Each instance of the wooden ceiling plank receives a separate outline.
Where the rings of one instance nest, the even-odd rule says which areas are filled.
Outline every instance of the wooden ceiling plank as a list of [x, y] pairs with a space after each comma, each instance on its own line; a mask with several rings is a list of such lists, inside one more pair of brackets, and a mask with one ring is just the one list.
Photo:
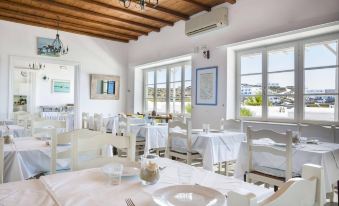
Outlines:
[[97, 0], [78, 0], [79, 2], [83, 2], [89, 4], [95, 5], [95, 6], [103, 8], [108, 9], [115, 11], [117, 11], [131, 15], [143, 18], [149, 20], [155, 21], [166, 25], [173, 26], [174, 24], [173, 22], [162, 19], [155, 17], [143, 14], [129, 9], [121, 8], [123, 7], [118, 7], [108, 4], [96, 1]]
[[[147, 7], [151, 9], [159, 11], [178, 18], [183, 20], [187, 20], [189, 19], [189, 15], [183, 14], [185, 13], [178, 12], [178, 11], [166, 8], [159, 5], [157, 5], [147, 2], [145, 2]], [[136, 0], [132, 0], [132, 2], [136, 3], [138, 1]]]
[[199, 2], [195, 0], [181, 0], [189, 3], [190, 3], [199, 7], [207, 11], [211, 11], [211, 7], [210, 6]]
[[234, 4], [236, 3], [236, 0], [226, 0], [227, 3]]
[[67, 11], [72, 12], [74, 11], [79, 12], [85, 15], [90, 15], [95, 16], [120, 22], [134, 26], [135, 26], [151, 30], [151, 31], [155, 31], [159, 32], [161, 28], [157, 27], [156, 27], [146, 24], [125, 19], [104, 14], [97, 12], [84, 9], [66, 4], [48, 0], [31, 0], [38, 2], [64, 9], [65, 10], [69, 10]]
[[58, 29], [60, 28], [73, 29], [79, 31], [87, 32], [109, 37], [122, 39], [125, 40], [129, 40], [131, 39], [121, 36], [113, 35], [109, 33], [106, 33], [95, 30], [91, 30], [85, 27], [80, 27], [73, 24], [66, 23], [62, 23], [58, 25], [61, 27], [59, 27], [54, 19], [44, 18], [40, 18], [42, 17], [37, 18], [35, 15], [23, 14], [15, 11], [11, 11], [7, 9], [4, 9], [0, 8], [0, 11], [1, 15], [11, 17], [18, 18], [31, 21], [32, 22], [41, 23], [47, 25], [54, 26]]
[[[7, 21], [9, 21], [23, 24], [28, 25], [34, 26], [47, 28], [52, 29], [56, 29], [56, 26], [47, 25], [39, 23], [23, 20], [18, 18], [5, 16], [1, 14], [0, 15], [0, 19]], [[72, 29], [60, 28], [61, 31], [69, 32], [93, 37], [105, 39], [113, 41], [117, 41], [126, 43], [130, 42], [127, 40], [119, 39], [117, 38], [104, 36], [91, 33], [87, 32], [80, 31]]]
[[54, 11], [52, 12], [50, 11], [34, 5], [29, 5], [21, 3], [23, 2], [18, 2], [15, 0], [0, 0], [0, 2], [6, 3], [9, 4], [9, 3], [14, 6], [17, 5], [28, 7], [33, 9], [42, 10], [45, 12], [53, 13], [54, 14], [58, 16], [68, 18], [75, 19], [79, 21], [89, 22], [95, 24], [101, 25], [102, 26], [115, 28], [126, 31], [136, 33], [140, 35], [148, 35], [148, 33], [141, 30], [138, 30], [121, 26], [114, 24], [107, 23], [88, 18], [84, 18], [69, 14], [66, 14]]
[[[22, 13], [27, 14], [34, 16], [38, 18], [47, 18], [37, 15], [38, 14], [43, 14], [41, 15], [48, 14], [57, 17], [54, 13], [39, 9], [34, 9], [29, 7], [29, 6], [14, 4], [10, 2], [6, 2], [0, 1], [0, 7], [9, 11]], [[68, 20], [60, 19], [60, 22], [70, 24], [68, 25], [72, 25], [75, 27], [80, 27], [84, 29], [93, 30], [101, 32], [115, 35], [122, 36], [128, 39], [134, 39], [134, 40], [138, 39], [138, 37], [133, 35], [130, 35], [105, 29], [99, 28], [95, 28], [84, 25], [76, 24], [73, 22]], [[56, 22], [57, 18], [50, 18], [48, 19]], [[30, 10], [34, 11], [34, 14], [26, 12]], [[15, 10], [10, 7], [7, 6], [11, 6], [15, 8]], [[25, 12], [22, 11], [23, 9]]]

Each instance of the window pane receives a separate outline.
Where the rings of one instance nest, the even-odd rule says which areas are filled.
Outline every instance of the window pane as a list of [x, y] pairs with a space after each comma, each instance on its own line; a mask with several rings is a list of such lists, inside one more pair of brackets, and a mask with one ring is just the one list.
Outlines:
[[154, 98], [154, 85], [146, 85], [146, 89], [145, 94], [146, 92], [145, 97], [148, 98]]
[[177, 113], [181, 113], [181, 98], [177, 99], [170, 99], [170, 113], [177, 114]]
[[305, 94], [320, 93], [332, 93], [336, 92], [335, 86], [336, 78], [336, 68], [327, 68], [329, 69], [325, 69], [307, 70], [305, 72]]
[[262, 73], [262, 57], [261, 53], [257, 54], [247, 55], [241, 56], [241, 74]]
[[305, 68], [314, 67], [337, 65], [336, 57], [338, 53], [337, 50], [337, 41], [330, 41], [332, 42], [327, 42], [312, 44], [305, 45], [305, 55], [304, 60]]
[[270, 51], [268, 53], [268, 71], [271, 72], [275, 71], [292, 70], [294, 69], [294, 48], [287, 48], [282, 50]]
[[166, 113], [166, 99], [157, 99], [157, 104], [156, 102], [157, 108], [157, 113]]
[[307, 120], [315, 120], [330, 121], [334, 121], [338, 119], [335, 116], [335, 106], [337, 99], [338, 101], [338, 96], [324, 95], [312, 95], [308, 96], [308, 95], [304, 97], [305, 106], [304, 104], [304, 119]]
[[166, 98], [166, 84], [157, 84], [157, 91], [156, 95], [157, 99], [160, 98]]
[[147, 83], [145, 84], [154, 84], [154, 71], [151, 71], [147, 72]]
[[274, 94], [272, 95], [279, 94], [289, 95], [295, 93], [294, 80], [294, 72], [282, 72], [280, 73], [274, 73], [268, 74], [268, 94]]
[[157, 71], [157, 83], [166, 83], [167, 79], [166, 81], [167, 71], [166, 69], [160, 69], [158, 70]]
[[293, 119], [294, 117], [294, 96], [289, 96], [285, 95], [287, 96], [268, 96], [268, 116], [269, 118], [282, 119]]
[[146, 99], [145, 104], [146, 108], [145, 108], [147, 112], [152, 112], [154, 109], [154, 103], [153, 99]]
[[178, 67], [174, 67], [170, 69], [170, 82], [181, 81], [182, 79], [181, 75], [182, 76], [181, 66], [176, 66]]
[[192, 78], [192, 68], [190, 64], [186, 64], [185, 67], [185, 80], [191, 80]]
[[251, 117], [260, 118], [262, 115], [262, 96], [260, 95], [256, 95], [258, 96], [242, 97], [241, 97], [240, 116], [243, 117]]
[[187, 97], [191, 97], [192, 95], [191, 81], [186, 81], [185, 84], [184, 93], [186, 98]]
[[185, 97], [185, 114], [191, 114], [192, 111], [191, 98], [187, 97]]
[[177, 83], [170, 83], [170, 98], [177, 98], [181, 99], [181, 94], [182, 96], [181, 89], [181, 82]]
[[253, 95], [262, 94], [262, 86], [261, 88], [262, 82], [262, 76], [260, 75], [250, 75], [248, 76], [242, 76], [241, 79], [241, 95]]

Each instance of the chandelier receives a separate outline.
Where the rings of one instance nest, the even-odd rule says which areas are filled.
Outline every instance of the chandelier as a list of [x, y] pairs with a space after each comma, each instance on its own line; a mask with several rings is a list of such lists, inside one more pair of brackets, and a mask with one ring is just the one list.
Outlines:
[[37, 70], [42, 70], [46, 67], [45, 66], [44, 64], [37, 63], [33, 62], [35, 63], [29, 64], [29, 69], [32, 70], [39, 71]]
[[143, 12], [144, 9], [145, 11], [145, 6], [148, 4], [153, 4], [151, 5], [157, 6], [159, 4], [159, 0], [119, 0], [120, 4], [122, 4], [125, 8], [129, 8], [131, 4], [131, 2], [133, 2], [137, 4]]
[[58, 33], [59, 27], [60, 29], [59, 20], [59, 16], [57, 16], [57, 32], [56, 37], [52, 43], [53, 44], [49, 45], [49, 52], [56, 56], [64, 55], [68, 53], [69, 50], [67, 45], [66, 49], [60, 39], [60, 35]]

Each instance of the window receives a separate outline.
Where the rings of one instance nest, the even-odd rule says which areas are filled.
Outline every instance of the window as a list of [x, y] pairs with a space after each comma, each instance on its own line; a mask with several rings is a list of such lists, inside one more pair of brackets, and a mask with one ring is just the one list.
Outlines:
[[153, 110], [158, 113], [167, 114], [165, 113], [180, 114], [191, 114], [191, 62], [183, 62], [181, 63], [173, 64], [144, 70], [144, 112], [152, 112]]
[[242, 119], [250, 119], [276, 121], [292, 121], [296, 122], [303, 121], [332, 122], [338, 122], [339, 116], [338, 112], [339, 108], [338, 104], [339, 94], [338, 86], [339, 82], [338, 61], [338, 45], [339, 33], [335, 35], [313, 39], [307, 39], [285, 44], [275, 45], [243, 51], [237, 52], [238, 90], [239, 99], [237, 105], [238, 117]]

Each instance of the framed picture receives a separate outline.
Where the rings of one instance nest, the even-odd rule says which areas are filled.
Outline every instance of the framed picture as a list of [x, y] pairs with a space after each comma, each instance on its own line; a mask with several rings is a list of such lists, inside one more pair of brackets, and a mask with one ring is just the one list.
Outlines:
[[217, 105], [218, 82], [218, 68], [219, 67], [215, 66], [214, 67], [200, 68], [196, 69], [196, 105]]
[[70, 93], [70, 81], [66, 80], [52, 80], [52, 92], [55, 93]]
[[38, 37], [37, 40], [37, 54], [39, 55], [48, 56], [57, 57], [60, 55], [55, 55], [55, 54], [51, 52], [51, 46], [54, 40], [54, 39], [45, 38], [41, 37]]
[[110, 75], [95, 74], [91, 74], [91, 91], [90, 93], [91, 99], [112, 100], [119, 100], [120, 80], [120, 76]]

